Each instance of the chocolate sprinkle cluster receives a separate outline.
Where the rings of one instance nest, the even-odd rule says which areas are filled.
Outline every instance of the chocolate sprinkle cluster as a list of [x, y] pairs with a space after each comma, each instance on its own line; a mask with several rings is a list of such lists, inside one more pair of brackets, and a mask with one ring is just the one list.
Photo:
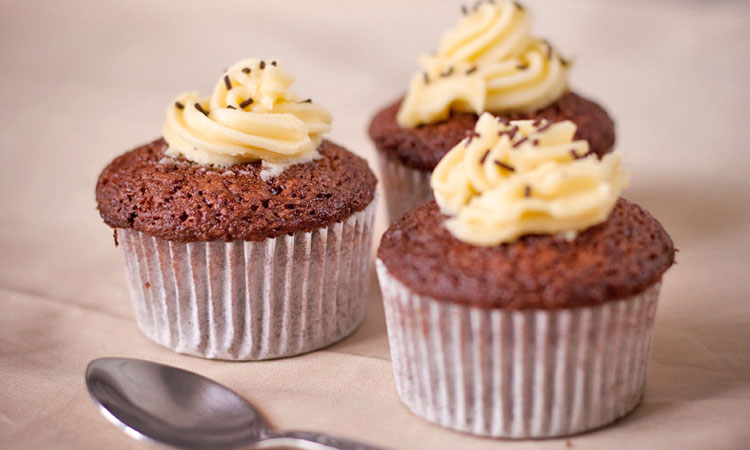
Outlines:
[[[228, 74], [225, 74], [223, 78], [224, 85], [228, 91], [232, 89], [232, 85], [231, 80]], [[239, 104], [240, 109], [244, 109], [254, 103], [254, 99], [248, 98]], [[195, 103], [194, 107], [204, 115], [208, 116], [210, 112], [204, 108], [199, 103]], [[184, 110], [184, 105], [178, 101], [174, 104], [177, 109]], [[245, 67], [240, 70], [246, 74], [250, 74], [252, 71], [250, 67]], [[261, 60], [258, 67], [262, 70], [266, 68], [266, 61]], [[237, 108], [231, 105], [227, 105], [227, 109], [237, 110]], [[275, 67], [279, 65], [274, 59], [270, 64]], [[312, 99], [307, 99], [299, 103], [310, 103]]]
[[[519, 130], [518, 126], [514, 126], [509, 129], [497, 132], [499, 136], [507, 136], [511, 141], [511, 145], [512, 149], [517, 149], [529, 141], [529, 136], [523, 136], [519, 139], [514, 141], [517, 135]], [[544, 119], [537, 119], [531, 124], [536, 128], [535, 133], [541, 133], [549, 129], [555, 123]], [[492, 163], [498, 167], [509, 172], [515, 172], [516, 168], [509, 164], [498, 160], [493, 160]], [[579, 154], [572, 148], [569, 152], [575, 161], [596, 154], [590, 150], [584, 154]], [[474, 137], [480, 137], [479, 133], [473, 130], [466, 132], [467, 138], [465, 146], [469, 145]], [[483, 154], [479, 161], [481, 165], [485, 164], [492, 150], [488, 148]], [[524, 197], [529, 199], [532, 195], [532, 187], [528, 184], [524, 190]], [[510, 126], [510, 121], [504, 118], [497, 118], [499, 122], [507, 126]], [[530, 142], [533, 147], [538, 147], [540, 140], [535, 138]]]

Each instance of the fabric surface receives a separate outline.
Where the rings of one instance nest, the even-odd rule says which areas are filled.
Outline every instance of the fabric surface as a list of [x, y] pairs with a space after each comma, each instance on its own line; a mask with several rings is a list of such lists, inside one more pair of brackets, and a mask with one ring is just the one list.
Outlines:
[[[149, 341], [136, 329], [121, 256], [95, 209], [94, 186], [99, 172], [114, 156], [159, 136], [167, 104], [181, 91], [197, 89], [206, 94], [222, 69], [243, 57], [281, 58], [298, 79], [295, 90], [331, 110], [334, 119], [331, 137], [376, 164], [374, 149], [364, 134], [371, 114], [403, 93], [420, 54], [436, 47], [440, 33], [458, 18], [460, 2], [292, 0], [273, 2], [136, 0], [125, 2], [0, 0], [0, 359], [0, 448], [148, 448], [110, 425], [95, 409], [85, 389], [83, 375], [88, 361], [103, 356], [139, 357], [183, 367], [222, 382], [257, 404], [274, 428], [329, 431], [397, 449], [478, 449], [743, 448], [750, 439], [750, 286], [750, 176], [750, 135], [744, 130], [750, 97], [750, 61], [745, 57], [750, 36], [750, 6], [744, 1], [701, 2], [697, 1], [527, 0], [535, 18], [534, 33], [548, 37], [574, 64], [571, 83], [577, 91], [601, 101], [617, 120], [618, 142], [634, 175], [626, 197], [641, 204], [663, 223], [680, 250], [677, 265], [667, 273], [656, 318], [653, 350], [644, 402], [635, 412], [613, 426], [583, 435], [543, 441], [493, 441], [444, 430], [411, 414], [397, 397], [392, 374], [382, 304], [373, 276], [365, 322], [351, 337], [323, 350], [290, 359], [243, 363], [217, 362], [176, 354]], [[385, 204], [381, 201], [375, 242], [385, 228]]]

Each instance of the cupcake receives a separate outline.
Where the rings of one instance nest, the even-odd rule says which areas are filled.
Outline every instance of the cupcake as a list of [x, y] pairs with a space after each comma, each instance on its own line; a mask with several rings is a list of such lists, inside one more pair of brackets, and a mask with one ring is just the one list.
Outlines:
[[444, 427], [484, 436], [511, 438], [544, 438], [574, 434], [605, 425], [628, 413], [639, 403], [645, 384], [652, 330], [662, 276], [674, 261], [674, 245], [658, 221], [638, 206], [618, 196], [628, 183], [628, 172], [620, 166], [621, 155], [612, 152], [599, 159], [585, 140], [575, 140], [576, 126], [570, 121], [554, 122], [543, 120], [509, 121], [484, 113], [479, 119], [473, 134], [454, 147], [437, 166], [431, 178], [436, 200], [416, 208], [392, 224], [383, 237], [378, 252], [377, 271], [383, 294], [394, 374], [399, 397], [415, 413]]
[[147, 338], [178, 352], [209, 358], [236, 360], [257, 360], [295, 355], [324, 347], [350, 334], [363, 320], [377, 181], [364, 160], [322, 137], [331, 127], [331, 115], [322, 107], [289, 91], [294, 79], [279, 60], [267, 61], [248, 59], [236, 63], [222, 75], [210, 97], [202, 97], [196, 92], [181, 93], [168, 107], [162, 138], [117, 157], [100, 174], [96, 188], [97, 205], [104, 222], [115, 230], [115, 241], [123, 249], [136, 321]]
[[577, 125], [576, 138], [588, 141], [592, 152], [601, 155], [611, 152], [615, 139], [613, 122], [602, 107], [569, 89], [567, 77], [570, 64], [549, 42], [531, 35], [529, 13], [520, 3], [509, 1], [479, 2], [472, 11], [464, 9], [464, 15], [457, 24], [443, 35], [436, 53], [422, 56], [420, 60], [421, 70], [413, 76], [405, 97], [379, 111], [370, 122], [369, 134], [377, 149], [389, 215], [392, 221], [407, 211], [433, 198], [429, 183], [430, 174], [441, 158], [473, 129], [480, 114], [486, 111], [507, 119], [544, 119], [552, 122], [570, 120]]

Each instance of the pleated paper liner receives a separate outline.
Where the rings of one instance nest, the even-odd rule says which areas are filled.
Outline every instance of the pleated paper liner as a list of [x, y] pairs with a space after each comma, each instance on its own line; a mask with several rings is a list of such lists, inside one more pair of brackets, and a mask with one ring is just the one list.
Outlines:
[[374, 199], [368, 207], [345, 220], [311, 232], [301, 232], [256, 242], [247, 241], [173, 242], [130, 229], [117, 229], [125, 258], [132, 300], [138, 325], [144, 334], [154, 341], [177, 352], [209, 358], [232, 360], [258, 360], [296, 355], [329, 345], [352, 333], [364, 318], [372, 235], [372, 227], [376, 206]]
[[448, 428], [483, 436], [509, 438], [545, 438], [569, 435], [600, 427], [622, 417], [638, 405], [644, 389], [651, 345], [651, 336], [660, 284], [655, 284], [639, 295], [597, 306], [554, 310], [509, 311], [464, 306], [415, 294], [389, 274], [382, 261], [377, 260], [377, 271], [383, 295], [394, 374], [399, 396], [415, 414]]
[[433, 195], [430, 185], [431, 172], [421, 171], [409, 168], [398, 162], [378, 152], [378, 156], [380, 171], [380, 179], [384, 187], [389, 223], [399, 218], [407, 212], [433, 199]]

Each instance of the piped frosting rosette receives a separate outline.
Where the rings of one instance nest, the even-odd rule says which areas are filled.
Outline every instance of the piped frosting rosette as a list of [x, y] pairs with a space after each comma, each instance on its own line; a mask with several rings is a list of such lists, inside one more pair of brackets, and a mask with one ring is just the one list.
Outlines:
[[551, 123], [544, 120], [530, 121], [505, 121], [485, 112], [479, 119], [474, 131], [447, 154], [439, 163], [432, 174], [431, 183], [436, 200], [442, 212], [449, 216], [444, 225], [457, 239], [476, 245], [495, 245], [505, 242], [511, 242], [526, 234], [561, 234], [572, 240], [579, 232], [606, 220], [621, 193], [629, 183], [629, 172], [620, 166], [621, 157], [619, 153], [608, 154], [601, 159], [589, 151], [588, 141], [573, 141], [577, 126], [569, 121]]
[[479, 114], [485, 111], [501, 112], [534, 111], [545, 107], [557, 100], [567, 89], [567, 62], [548, 42], [531, 36], [529, 12], [516, 1], [481, 2], [472, 12], [467, 11], [458, 23], [444, 34], [436, 54], [421, 56], [420, 61], [421, 71], [414, 75], [397, 117], [399, 124], [405, 128], [436, 122], [447, 118], [451, 111], [473, 112]]
[[245, 59], [230, 67], [217, 83], [210, 97], [202, 97], [196, 92], [181, 93], [167, 109], [167, 119], [162, 131], [169, 146], [168, 156], [182, 156], [195, 163], [221, 166], [225, 166], [263, 160], [265, 176], [277, 175], [286, 166], [309, 161], [319, 156], [317, 149], [323, 134], [331, 129], [331, 116], [325, 109], [292, 93], [289, 89], [295, 77], [282, 68], [280, 60], [266, 61], [255, 59]]

